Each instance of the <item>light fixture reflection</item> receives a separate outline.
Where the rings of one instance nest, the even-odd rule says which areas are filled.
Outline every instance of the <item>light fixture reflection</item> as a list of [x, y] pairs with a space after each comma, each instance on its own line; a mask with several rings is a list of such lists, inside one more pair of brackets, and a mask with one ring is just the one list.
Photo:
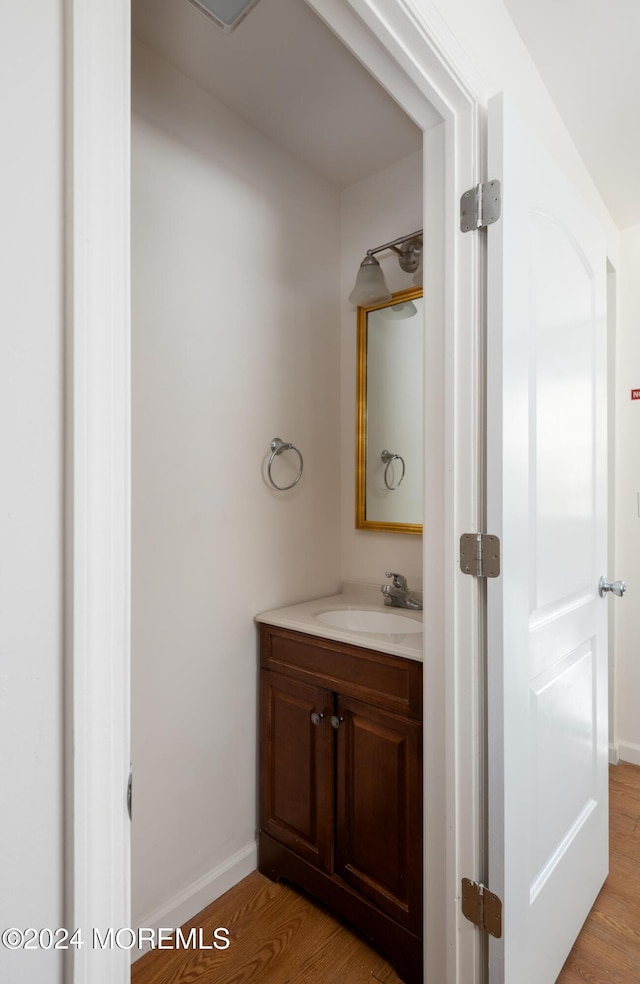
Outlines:
[[411, 318], [418, 313], [415, 304], [411, 301], [406, 301], [383, 308], [380, 313], [384, 319], [397, 321], [404, 320]]

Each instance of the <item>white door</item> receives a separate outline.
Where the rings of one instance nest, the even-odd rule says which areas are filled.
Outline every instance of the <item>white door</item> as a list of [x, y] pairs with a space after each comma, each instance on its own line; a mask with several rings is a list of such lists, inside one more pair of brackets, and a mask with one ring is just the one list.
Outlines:
[[599, 578], [606, 572], [606, 258], [603, 237], [585, 204], [546, 153], [531, 138], [499, 96], [489, 106], [489, 178], [502, 181], [503, 217], [488, 229], [488, 532], [501, 537], [501, 576], [488, 582], [489, 888], [503, 900], [503, 937], [490, 940], [490, 984], [553, 984], [606, 876], [608, 864], [607, 735], [607, 605], [598, 592]]

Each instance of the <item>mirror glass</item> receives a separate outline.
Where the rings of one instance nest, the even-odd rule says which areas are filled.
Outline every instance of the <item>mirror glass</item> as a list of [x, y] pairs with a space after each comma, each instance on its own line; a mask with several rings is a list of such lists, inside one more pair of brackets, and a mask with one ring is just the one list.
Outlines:
[[416, 288], [393, 294], [391, 301], [369, 307], [358, 308], [357, 367], [356, 528], [362, 528], [422, 534], [423, 486], [423, 351], [424, 325], [422, 288]]

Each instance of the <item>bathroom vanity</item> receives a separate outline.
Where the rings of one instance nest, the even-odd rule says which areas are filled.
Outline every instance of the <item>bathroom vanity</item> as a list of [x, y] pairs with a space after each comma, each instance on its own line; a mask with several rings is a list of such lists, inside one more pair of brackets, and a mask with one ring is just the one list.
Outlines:
[[[260, 636], [260, 810], [259, 869], [271, 879], [285, 878], [307, 890], [371, 939], [390, 960], [406, 984], [418, 984], [422, 979], [422, 629], [420, 615], [411, 616], [418, 632], [366, 632], [327, 626], [317, 616], [342, 610], [362, 615], [375, 606], [352, 608], [343, 595], [258, 616]], [[413, 658], [393, 653], [394, 648], [415, 652]]]

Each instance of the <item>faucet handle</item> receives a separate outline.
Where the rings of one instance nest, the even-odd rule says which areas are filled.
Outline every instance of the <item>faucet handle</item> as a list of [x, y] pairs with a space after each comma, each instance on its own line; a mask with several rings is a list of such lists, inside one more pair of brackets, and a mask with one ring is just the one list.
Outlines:
[[401, 590], [407, 590], [407, 581], [405, 576], [399, 573], [391, 572], [385, 572], [385, 576], [393, 579], [392, 582], [394, 587]]

